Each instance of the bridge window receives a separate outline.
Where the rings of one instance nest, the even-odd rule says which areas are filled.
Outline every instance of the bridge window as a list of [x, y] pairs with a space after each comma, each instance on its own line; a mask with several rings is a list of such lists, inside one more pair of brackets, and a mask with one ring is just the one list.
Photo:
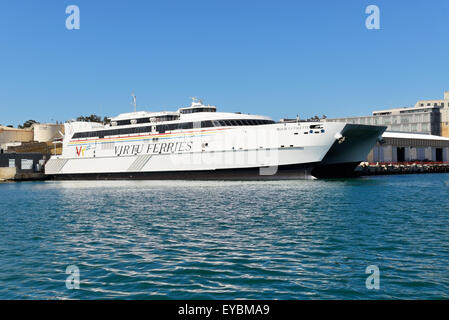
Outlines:
[[[193, 122], [187, 122], [156, 125], [156, 131], [160, 133], [165, 133], [166, 131], [181, 130], [186, 130], [196, 128], [204, 128], [226, 126], [242, 126], [272, 124], [276, 122], [270, 120], [248, 119], [232, 119], [228, 120], [211, 120], [201, 121], [195, 128]], [[101, 138], [120, 135], [143, 134], [153, 132], [152, 126], [139, 126], [129, 128], [115, 129], [101, 130], [85, 132], [78, 132], [73, 135], [72, 139], [93, 138]]]

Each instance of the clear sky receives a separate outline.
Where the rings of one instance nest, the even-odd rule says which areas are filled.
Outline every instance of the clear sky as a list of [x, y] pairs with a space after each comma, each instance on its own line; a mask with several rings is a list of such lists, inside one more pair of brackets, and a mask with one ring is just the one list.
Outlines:
[[[29, 118], [42, 122], [67, 120], [82, 115], [96, 114], [110, 116], [131, 111], [131, 91], [135, 92], [139, 109], [154, 111], [175, 109], [190, 104], [190, 97], [196, 96], [224, 111], [235, 111], [268, 115], [276, 119], [299, 115], [303, 118], [323, 114], [332, 117], [365, 115], [376, 109], [412, 105], [419, 99], [442, 98], [443, 91], [449, 89], [449, 1], [361, 0], [327, 1], [197, 0], [129, 1], [70, 0], [44, 1], [0, 0], [0, 124], [18, 126]], [[365, 8], [372, 3], [380, 8], [380, 30], [368, 30], [365, 26]], [[80, 10], [80, 30], [66, 30], [66, 6], [76, 4]]]

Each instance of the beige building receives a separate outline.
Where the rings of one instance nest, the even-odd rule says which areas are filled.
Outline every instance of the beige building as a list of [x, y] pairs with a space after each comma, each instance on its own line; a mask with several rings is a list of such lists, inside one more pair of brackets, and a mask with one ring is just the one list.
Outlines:
[[0, 144], [4, 144], [14, 142], [28, 142], [33, 141], [33, 130], [31, 129], [19, 129], [1, 126], [0, 127]]
[[449, 137], [449, 91], [445, 91], [447, 92], [444, 92], [444, 99], [442, 100], [422, 100], [417, 102], [415, 106], [432, 106], [440, 108], [441, 118], [441, 135], [447, 137]]
[[31, 128], [21, 129], [0, 126], [0, 149], [4, 152], [8, 150], [13, 150], [18, 147], [29, 149], [34, 151], [25, 151], [28, 152], [42, 152], [40, 151], [36, 151], [30, 147], [39, 145], [38, 143], [47, 143], [51, 143], [55, 139], [61, 138], [64, 131], [64, 124], [33, 124]]
[[443, 108], [444, 107], [449, 107], [449, 91], [445, 91], [447, 92], [444, 92], [444, 98], [441, 100], [422, 100], [418, 101], [415, 105], [415, 107], [428, 107], [430, 106]]
[[439, 108], [440, 112], [440, 135], [445, 137], [449, 137], [449, 91], [445, 91], [444, 95], [442, 100], [422, 100], [418, 101], [415, 105], [415, 107], [435, 107]]
[[326, 121], [340, 121], [349, 123], [371, 125], [381, 125], [387, 127], [387, 131], [402, 132], [407, 132], [422, 133], [434, 135], [441, 135], [441, 118], [440, 109], [437, 107], [405, 107], [378, 111], [374, 111], [371, 116], [354, 117], [334, 119], [329, 119]]
[[421, 133], [449, 137], [449, 91], [446, 91], [442, 100], [421, 100], [416, 103], [414, 107], [406, 107], [374, 111], [371, 116], [354, 117], [334, 119], [329, 119], [326, 121], [342, 121], [350, 123], [373, 125], [383, 125], [387, 126], [387, 131], [405, 132], [414, 133]]

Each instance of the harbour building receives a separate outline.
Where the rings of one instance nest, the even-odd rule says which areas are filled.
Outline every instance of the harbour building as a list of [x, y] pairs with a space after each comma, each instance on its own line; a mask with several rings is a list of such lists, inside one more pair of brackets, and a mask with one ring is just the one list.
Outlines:
[[22, 142], [29, 142], [33, 140], [33, 131], [30, 129], [20, 129], [3, 126], [0, 126], [0, 145], [15, 142], [21, 143]]
[[55, 144], [55, 139], [60, 139], [64, 131], [64, 125], [49, 123], [44, 124], [35, 123], [29, 128], [23, 129], [0, 126], [0, 181], [16, 179], [14, 180], [42, 178], [43, 176], [42, 170], [45, 162], [49, 158], [51, 153], [56, 154], [59, 145]]
[[416, 102], [414, 106], [374, 111], [369, 116], [351, 117], [332, 119], [328, 119], [325, 121], [338, 121], [356, 124], [375, 125], [382, 125], [387, 126], [387, 131], [383, 134], [383, 138], [382, 142], [378, 142], [368, 155], [367, 162], [412, 162], [416, 161], [427, 162], [449, 162], [449, 91], [445, 91], [443, 99], [437, 100], [421, 100]]
[[371, 163], [377, 163], [375, 162], [386, 163], [409, 162], [449, 162], [449, 138], [445, 137], [423, 134], [396, 132], [385, 132], [382, 136], [382, 141], [377, 143], [370, 152], [367, 157], [367, 161]]
[[404, 107], [375, 111], [370, 116], [350, 117], [331, 119], [327, 119], [327, 121], [339, 121], [357, 124], [378, 125], [382, 125], [387, 126], [387, 131], [397, 132], [420, 133], [440, 136], [449, 137], [449, 91], [444, 92], [444, 99], [440, 100], [420, 100], [412, 107]]

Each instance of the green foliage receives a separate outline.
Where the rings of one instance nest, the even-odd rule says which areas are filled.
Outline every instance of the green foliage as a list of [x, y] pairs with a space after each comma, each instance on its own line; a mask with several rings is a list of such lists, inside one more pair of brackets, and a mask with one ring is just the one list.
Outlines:
[[312, 117], [307, 119], [306, 121], [313, 122], [319, 122], [321, 120], [327, 119], [327, 117], [328, 116], [324, 115], [320, 118], [320, 117], [316, 115]]
[[107, 117], [106, 116], [102, 118], [101, 116], [91, 114], [93, 115], [87, 116], [80, 116], [75, 120], [79, 121], [90, 122], [94, 122], [106, 124], [110, 123], [110, 119]]
[[21, 129], [30, 128], [33, 124], [40, 123], [34, 120], [27, 120], [23, 125], [20, 125], [17, 127]]
[[75, 119], [78, 121], [91, 122], [95, 122], [102, 123], [102, 121], [101, 116], [95, 115], [91, 114], [93, 115], [87, 116], [80, 116], [77, 118]]

